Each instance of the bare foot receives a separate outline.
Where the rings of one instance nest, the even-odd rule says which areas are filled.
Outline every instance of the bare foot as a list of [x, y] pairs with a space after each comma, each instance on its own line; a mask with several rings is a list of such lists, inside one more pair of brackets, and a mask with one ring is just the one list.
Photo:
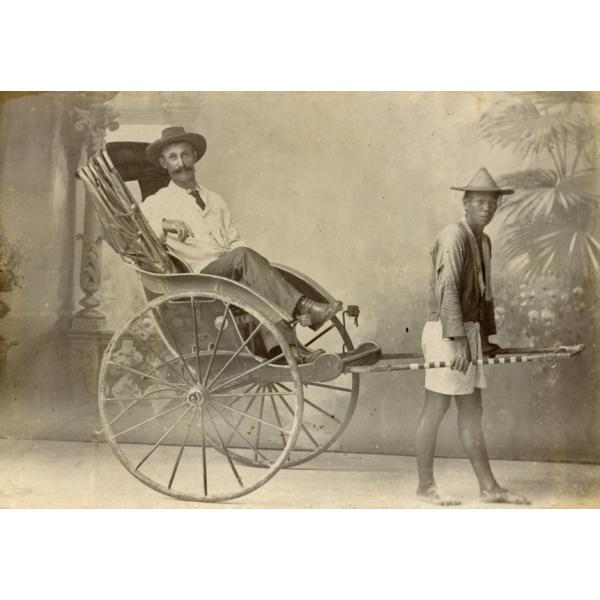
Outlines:
[[511, 492], [503, 488], [499, 488], [491, 491], [481, 491], [480, 497], [483, 502], [490, 503], [500, 503], [513, 504], [528, 505], [532, 503], [529, 500], [523, 496]]
[[424, 490], [417, 489], [417, 499], [424, 502], [440, 506], [456, 506], [462, 504], [459, 500], [449, 497], [443, 497], [438, 494], [435, 487], [431, 487]]

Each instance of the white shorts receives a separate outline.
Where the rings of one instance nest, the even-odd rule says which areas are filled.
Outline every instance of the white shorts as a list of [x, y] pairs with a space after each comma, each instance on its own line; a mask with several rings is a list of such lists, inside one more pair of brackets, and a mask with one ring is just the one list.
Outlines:
[[[486, 388], [486, 382], [482, 365], [471, 365], [465, 374], [448, 368], [425, 369], [425, 388], [432, 391], [448, 395], [464, 395], [473, 393], [475, 388]], [[422, 350], [426, 362], [440, 362], [453, 360], [458, 342], [443, 338], [441, 321], [426, 321], [422, 334]], [[482, 358], [482, 347], [479, 323], [465, 322], [464, 327], [470, 348], [472, 360]]]

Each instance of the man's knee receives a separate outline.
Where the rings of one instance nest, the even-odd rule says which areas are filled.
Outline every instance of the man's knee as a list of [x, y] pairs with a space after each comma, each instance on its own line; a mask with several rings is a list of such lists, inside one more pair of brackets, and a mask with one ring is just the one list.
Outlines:
[[267, 260], [260, 254], [254, 250], [248, 247], [243, 246], [232, 249], [230, 252], [231, 257], [237, 261], [254, 262], [267, 262]]
[[456, 396], [457, 412], [457, 416], [459, 420], [481, 421], [483, 410], [480, 396], [476, 397], [468, 396], [464, 397]]
[[451, 397], [446, 395], [426, 390], [424, 413], [429, 416], [441, 419], [446, 413], [450, 407]]
[[238, 257], [242, 258], [253, 252], [250, 248], [243, 246], [241, 247], [237, 247], [231, 250], [230, 249], [229, 255], [232, 257]]

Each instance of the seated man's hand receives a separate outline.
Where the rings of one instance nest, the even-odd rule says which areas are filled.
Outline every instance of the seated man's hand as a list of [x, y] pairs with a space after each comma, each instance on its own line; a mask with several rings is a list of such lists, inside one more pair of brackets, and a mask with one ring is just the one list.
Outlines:
[[162, 224], [164, 234], [171, 233], [177, 236], [180, 241], [183, 242], [189, 237], [194, 237], [194, 234], [190, 227], [183, 221], [166, 219], [163, 219]]
[[471, 363], [471, 355], [469, 343], [466, 337], [455, 337], [456, 347], [456, 352], [450, 368], [461, 372], [466, 373]]

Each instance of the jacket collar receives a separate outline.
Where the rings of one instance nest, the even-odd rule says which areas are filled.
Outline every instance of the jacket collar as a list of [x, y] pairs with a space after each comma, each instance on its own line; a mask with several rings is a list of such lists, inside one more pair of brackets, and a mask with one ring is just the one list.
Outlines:
[[[179, 197], [188, 199], [195, 203], [195, 199], [189, 193], [191, 190], [184, 189], [171, 180], [166, 188], [170, 196], [171, 195], [179, 195]], [[210, 211], [211, 204], [207, 190], [198, 184], [196, 184], [196, 188], [200, 193], [204, 201], [206, 206], [202, 214], [205, 215]]]

